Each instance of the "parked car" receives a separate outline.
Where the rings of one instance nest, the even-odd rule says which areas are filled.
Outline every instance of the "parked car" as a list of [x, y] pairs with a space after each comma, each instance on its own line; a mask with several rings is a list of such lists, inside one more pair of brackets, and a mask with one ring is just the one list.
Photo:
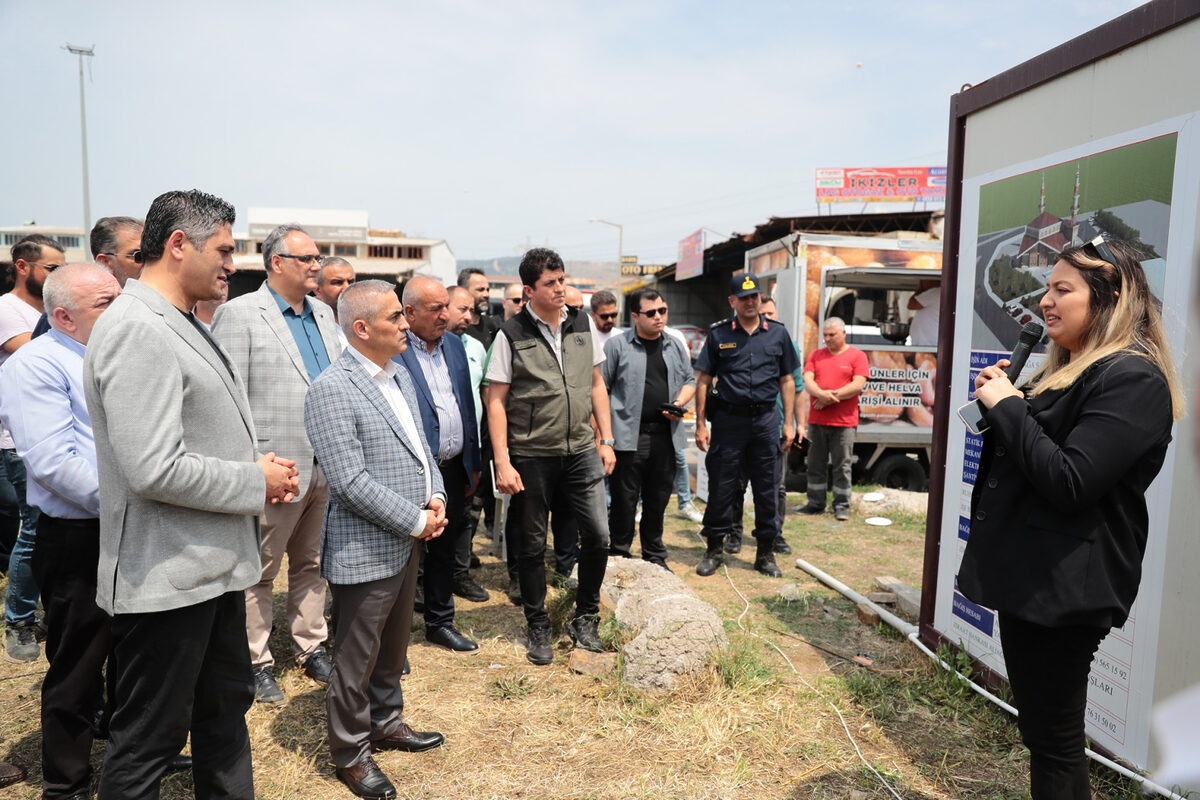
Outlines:
[[683, 335], [688, 344], [691, 361], [695, 362], [703, 345], [707, 334], [707, 330], [693, 325], [681, 325], [677, 326], [672, 326]]

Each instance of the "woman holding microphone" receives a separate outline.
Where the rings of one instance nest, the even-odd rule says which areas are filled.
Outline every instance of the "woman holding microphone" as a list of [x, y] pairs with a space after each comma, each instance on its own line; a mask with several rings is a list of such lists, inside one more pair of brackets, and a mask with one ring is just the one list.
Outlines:
[[1040, 304], [1050, 342], [1046, 361], [1021, 391], [1004, 374], [1007, 359], [981, 371], [975, 382], [976, 397], [988, 411], [982, 458], [973, 492], [971, 530], [958, 575], [959, 589], [969, 598], [998, 612], [1002, 648], [1023, 741], [1031, 752], [1031, 789], [1033, 800], [1090, 798], [1083, 723], [1092, 656], [1110, 629], [1124, 625], [1137, 593], [1149, 530], [1145, 492], [1162, 467], [1174, 422], [1183, 412], [1183, 396], [1166, 344], [1161, 320], [1136, 252], [1123, 242], [1098, 237], [1085, 245], [1064, 250], [1052, 271]]

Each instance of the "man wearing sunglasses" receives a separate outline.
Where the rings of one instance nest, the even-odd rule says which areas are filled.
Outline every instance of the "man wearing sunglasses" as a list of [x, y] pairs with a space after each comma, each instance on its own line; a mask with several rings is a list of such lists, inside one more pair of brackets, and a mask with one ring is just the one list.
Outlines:
[[672, 491], [675, 472], [675, 449], [686, 447], [686, 435], [678, 409], [687, 405], [695, 394], [695, 382], [687, 349], [676, 337], [663, 335], [667, 317], [667, 303], [655, 289], [640, 289], [628, 298], [634, 327], [610, 338], [605, 347], [605, 360], [601, 368], [609, 393], [616, 464], [610, 481], [612, 500], [609, 512], [610, 554], [630, 558], [637, 502], [643, 502], [640, 526], [641, 557], [667, 570], [667, 553], [662, 541], [664, 513]]
[[526, 302], [523, 292], [523, 287], [521, 283], [517, 282], [505, 287], [503, 301], [503, 321], [507, 321], [517, 315], [524, 306]]
[[[19, 533], [14, 533], [13, 523], [6, 520], [0, 527], [0, 558], [8, 572], [9, 583], [5, 599], [5, 654], [11, 661], [26, 662], [36, 660], [40, 654], [35, 634], [38, 590], [32, 574], [30, 563], [39, 511], [26, 503], [26, 471], [23, 463], [17, 455], [12, 435], [0, 424], [0, 494], [6, 501], [0, 512], [11, 521], [19, 516]], [[55, 240], [40, 234], [33, 234], [25, 237], [12, 246], [12, 271], [15, 281], [11, 291], [0, 297], [0, 365], [31, 339], [33, 331], [43, 311], [43, 284], [50, 274], [65, 263], [63, 247]]]
[[257, 291], [234, 299], [216, 309], [212, 333], [229, 354], [245, 383], [256, 426], [258, 452], [275, 451], [295, 460], [299, 473], [299, 489], [293, 502], [265, 505], [262, 516], [260, 552], [262, 567], [260, 580], [246, 591], [246, 626], [255, 681], [256, 700], [276, 704], [286, 699], [273, 674], [274, 658], [268, 644], [273, 618], [273, 585], [286, 552], [288, 563], [288, 600], [286, 616], [296, 661], [310, 678], [325, 685], [332, 667], [323, 645], [328, 635], [324, 612], [326, 585], [320, 574], [320, 540], [328, 490], [326, 479], [315, 459], [304, 425], [304, 399], [311, 382], [342, 352], [331, 308], [308, 293], [316, 289], [322, 260], [315, 242], [297, 225], [282, 225], [273, 230], [262, 243], [267, 278]]
[[117, 280], [122, 288], [128, 279], [139, 277], [143, 267], [140, 250], [142, 234], [144, 224], [142, 220], [126, 216], [101, 217], [93, 227], [90, 237], [91, 251], [95, 262], [109, 270]]
[[593, 333], [601, 345], [607, 344], [608, 339], [622, 330], [615, 325], [618, 315], [616, 296], [611, 291], [603, 290], [593, 294], [590, 301], [591, 314], [593, 325]]

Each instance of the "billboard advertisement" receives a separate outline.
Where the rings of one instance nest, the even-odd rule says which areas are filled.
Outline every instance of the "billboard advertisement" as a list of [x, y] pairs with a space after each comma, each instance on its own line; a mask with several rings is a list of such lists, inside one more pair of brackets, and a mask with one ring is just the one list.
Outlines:
[[945, 201], [947, 171], [945, 167], [856, 167], [852, 168], [816, 168], [816, 198], [818, 203], [869, 202], [934, 202], [941, 203]]
[[704, 251], [704, 231], [703, 227], [679, 242], [675, 279], [681, 281], [698, 276], [703, 273]]

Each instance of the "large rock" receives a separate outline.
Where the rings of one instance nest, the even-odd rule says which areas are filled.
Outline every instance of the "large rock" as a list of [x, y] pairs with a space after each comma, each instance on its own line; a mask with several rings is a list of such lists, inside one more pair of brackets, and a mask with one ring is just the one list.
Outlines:
[[678, 677], [704, 669], [714, 651], [726, 647], [727, 641], [721, 621], [713, 608], [698, 598], [679, 577], [648, 562], [632, 559], [610, 558], [602, 591], [618, 622], [637, 634], [624, 648], [625, 679], [633, 686], [645, 689], [669, 690], [674, 687]]

